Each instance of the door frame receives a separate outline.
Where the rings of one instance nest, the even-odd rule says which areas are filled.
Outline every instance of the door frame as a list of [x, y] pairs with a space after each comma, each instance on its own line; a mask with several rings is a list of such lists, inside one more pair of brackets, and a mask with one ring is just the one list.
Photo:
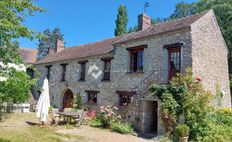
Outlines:
[[[173, 72], [175, 72], [175, 74], [177, 73], [181, 73], [181, 69], [182, 65], [181, 67], [182, 62], [181, 59], [181, 55], [182, 51], [181, 53], [181, 47], [179, 46], [180, 47], [176, 46], [178, 47], [172, 47], [167, 49], [168, 51], [168, 78], [170, 81], [172, 77], [175, 76], [174, 74], [173, 76]], [[170, 65], [171, 61], [171, 54], [175, 52], [179, 52], [179, 70], [173, 71], [175, 70], [171, 70], [171, 63]]]
[[[74, 100], [74, 95], [71, 89], [66, 89], [68, 90], [65, 90], [63, 97], [63, 104], [62, 102], [63, 108], [62, 106], [63, 110], [65, 108], [69, 108], [65, 106], [67, 106], [67, 101], [66, 103], [68, 96], [69, 98], [69, 95], [71, 99], [69, 100], [72, 100], [68, 103], [72, 103], [73, 98]], [[69, 104], [70, 108], [72, 105], [73, 104]], [[70, 96], [70, 95], [71, 95], [72, 96]]]

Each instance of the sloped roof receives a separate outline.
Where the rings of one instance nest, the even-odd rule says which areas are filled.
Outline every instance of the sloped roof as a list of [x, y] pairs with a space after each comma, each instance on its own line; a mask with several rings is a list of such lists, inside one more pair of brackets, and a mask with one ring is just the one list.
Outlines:
[[31, 64], [36, 62], [37, 50], [33, 49], [25, 48], [19, 48], [18, 51], [21, 56], [22, 56], [23, 60], [23, 62], [27, 64]]
[[173, 31], [182, 29], [190, 27], [192, 23], [193, 23], [201, 17], [207, 13], [207, 12], [208, 11], [204, 12], [193, 15], [187, 17], [181, 18], [167, 22], [157, 24], [153, 25], [147, 29], [127, 34], [123, 36], [117, 37], [112, 38], [96, 42], [86, 44], [72, 47], [70, 48], [66, 48], [63, 50], [57, 53], [50, 54], [47, 56], [37, 61], [35, 64], [49, 63], [51, 62], [67, 60], [80, 58], [92, 56], [105, 54], [111, 52], [115, 46], [112, 45], [116, 44], [121, 43], [128, 41], [137, 39], [150, 36]]
[[113, 37], [115, 38], [107, 39], [105, 40], [82, 45], [76, 46], [70, 48], [66, 48], [63, 50], [57, 53], [50, 54], [47, 56], [37, 61], [35, 64], [47, 63], [51, 62], [60, 61], [66, 60], [79, 58], [92, 56], [106, 54], [106, 53], [110, 53], [113, 49], [113, 47], [112, 43], [120, 38], [121, 37]]
[[147, 29], [135, 32], [128, 34], [119, 40], [116, 41], [115, 44], [120, 43], [126, 42], [127, 41], [141, 38], [154, 35], [163, 33], [168, 32], [169, 32], [186, 28], [190, 27], [192, 23], [193, 23], [201, 17], [207, 13], [207, 11], [200, 13], [189, 16], [166, 22], [153, 25]]

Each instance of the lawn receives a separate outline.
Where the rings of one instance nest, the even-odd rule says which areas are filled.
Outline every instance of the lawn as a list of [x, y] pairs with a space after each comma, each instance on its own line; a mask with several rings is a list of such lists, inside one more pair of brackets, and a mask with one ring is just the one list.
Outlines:
[[56, 133], [56, 131], [63, 128], [67, 128], [67, 126], [55, 127], [54, 127], [47, 125], [45, 127], [41, 127], [36, 124], [37, 122], [38, 124], [38, 118], [37, 120], [34, 113], [27, 114], [17, 113], [15, 114], [8, 114], [4, 116], [5, 120], [2, 121], [4, 122], [0, 122], [0, 138], [14, 142], [33, 142], [31, 141], [40, 142], [52, 142], [69, 141], [73, 141], [73, 139], [75, 139], [79, 141], [84, 142], [86, 141], [84, 137], [78, 136], [72, 136], [65, 134]]
[[[108, 142], [113, 140], [115, 142], [144, 142], [151, 141], [153, 140], [149, 140], [130, 135], [124, 135], [113, 132], [110, 131], [106, 129], [102, 129], [94, 128], [87, 126], [81, 126], [80, 128], [76, 128], [72, 126], [68, 125], [66, 125], [55, 127], [48, 125], [47, 125], [43, 127], [38, 126], [36, 123], [38, 123], [38, 119], [36, 118], [34, 113], [23, 114], [21, 113], [17, 113], [15, 114], [8, 114], [4, 116], [6, 118], [1, 122], [0, 123], [0, 138], [1, 138], [8, 141], [13, 142]], [[0, 139], [0, 142], [2, 142], [2, 140]]]

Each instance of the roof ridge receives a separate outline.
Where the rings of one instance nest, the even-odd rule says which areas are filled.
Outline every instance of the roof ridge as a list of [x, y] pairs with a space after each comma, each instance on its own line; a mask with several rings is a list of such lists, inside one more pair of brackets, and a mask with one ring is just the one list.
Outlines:
[[17, 49], [29, 50], [37, 51], [37, 49], [30, 48], [20, 47]]
[[[100, 40], [94, 42], [86, 43], [78, 45], [72, 46], [66, 48], [64, 49], [69, 49], [73, 48], [82, 47], [88, 45], [99, 43], [104, 42], [108, 40], [110, 40], [118, 38], [125, 36], [125, 35], [121, 36], [117, 36], [113, 37]], [[63, 50], [62, 49], [62, 51], [63, 51]]]
[[[155, 24], [151, 24], [153, 25], [148, 28], [152, 28], [152, 26], [157, 26], [157, 25], [169, 23], [182, 20], [187, 18], [202, 14], [206, 14], [208, 11], [209, 11], [211, 10], [206, 10], [198, 13], [196, 13], [188, 16], [180, 17], [182, 18], [173, 19], [169, 21], [166, 21]], [[202, 16], [203, 16], [204, 15], [202, 15]]]

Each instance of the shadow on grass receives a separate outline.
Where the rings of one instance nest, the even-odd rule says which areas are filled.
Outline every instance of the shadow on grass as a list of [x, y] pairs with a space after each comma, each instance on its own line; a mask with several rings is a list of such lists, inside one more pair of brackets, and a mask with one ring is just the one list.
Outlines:
[[31, 126], [39, 126], [40, 124], [41, 123], [29, 122], [31, 121], [26, 121], [27, 124]]

